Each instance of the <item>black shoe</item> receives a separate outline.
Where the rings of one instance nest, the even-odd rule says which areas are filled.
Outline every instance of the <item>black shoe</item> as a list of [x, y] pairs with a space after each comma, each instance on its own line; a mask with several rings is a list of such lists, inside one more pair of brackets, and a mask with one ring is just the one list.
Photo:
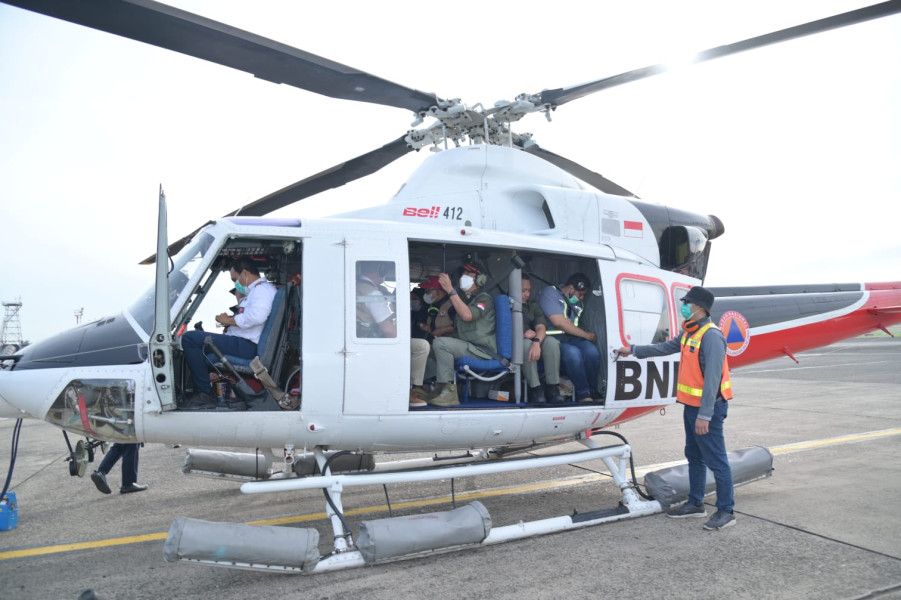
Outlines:
[[120, 488], [120, 494], [123, 494], [144, 491], [148, 489], [148, 485], [141, 485], [134, 483], [129, 486], [124, 486]]
[[560, 394], [558, 384], [545, 384], [544, 392], [545, 398], [548, 403], [555, 404], [559, 404], [564, 403], [564, 399]]
[[528, 390], [528, 402], [532, 404], [541, 403], [545, 402], [545, 397], [543, 389], [539, 386], [534, 388], [530, 387]]
[[99, 471], [95, 470], [91, 475], [91, 479], [99, 491], [104, 494], [111, 494], [111, 490], [107, 482], [104, 474]]
[[197, 392], [188, 397], [187, 401], [183, 404], [181, 408], [187, 410], [191, 410], [212, 409], [217, 407], [218, 403], [209, 393], [203, 392]]

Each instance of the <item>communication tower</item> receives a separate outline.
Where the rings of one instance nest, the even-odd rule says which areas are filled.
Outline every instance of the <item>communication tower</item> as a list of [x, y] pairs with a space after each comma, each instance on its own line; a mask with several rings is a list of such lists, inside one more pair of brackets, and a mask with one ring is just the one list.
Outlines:
[[14, 344], [20, 347], [23, 343], [19, 313], [22, 306], [21, 298], [17, 298], [16, 302], [2, 302], [5, 312], [2, 328], [0, 331], [0, 346], [5, 346], [9, 344]]

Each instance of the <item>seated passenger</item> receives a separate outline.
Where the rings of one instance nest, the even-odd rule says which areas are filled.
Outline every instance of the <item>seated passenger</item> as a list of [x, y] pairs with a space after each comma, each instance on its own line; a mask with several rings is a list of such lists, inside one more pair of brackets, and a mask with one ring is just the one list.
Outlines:
[[600, 371], [601, 355], [596, 343], [597, 337], [595, 333], [584, 330], [578, 326], [583, 307], [582, 302], [591, 285], [590, 281], [584, 273], [574, 273], [567, 280], [566, 284], [560, 287], [548, 286], [540, 294], [539, 303], [551, 326], [563, 334], [559, 336], [562, 363], [575, 388], [576, 398], [581, 402], [592, 402], [602, 397], [596, 390]]
[[[431, 342], [437, 337], [453, 334], [454, 328], [453, 321], [455, 314], [450, 297], [441, 287], [438, 281], [438, 276], [433, 276], [413, 292], [420, 292], [423, 303], [420, 309], [412, 315], [411, 324], [411, 335], [415, 338], [421, 338], [427, 341], [431, 350]], [[433, 352], [429, 351], [424, 372], [424, 380], [434, 380], [436, 375], [436, 363]], [[428, 395], [424, 390], [414, 389], [414, 393], [424, 401]]]
[[[547, 325], [545, 316], [537, 301], [531, 299], [531, 281], [528, 274], [522, 273], [522, 312], [524, 336], [525, 340], [522, 371], [529, 387], [529, 402], [563, 403], [563, 399], [560, 395], [558, 387], [559, 382], [560, 350], [559, 342], [552, 336], [547, 336]], [[538, 372], [538, 360], [543, 360], [545, 375], [545, 385], [542, 390]]]
[[423, 299], [425, 291], [419, 285], [410, 291], [410, 311], [411, 337], [414, 338], [428, 339], [428, 334], [422, 329], [421, 325], [427, 321], [428, 313], [428, 305]]
[[455, 312], [451, 298], [445, 290], [441, 287], [438, 276], [433, 276], [419, 287], [424, 290], [423, 300], [427, 305], [417, 321], [417, 327], [425, 336], [430, 343], [437, 337], [453, 334]]
[[238, 312], [233, 316], [223, 312], [215, 317], [216, 321], [227, 328], [224, 334], [209, 333], [202, 331], [190, 331], [181, 336], [185, 360], [193, 382], [195, 390], [183, 407], [191, 409], [213, 408], [217, 404], [211, 393], [211, 384], [204, 342], [209, 337], [218, 349], [226, 355], [249, 359], [257, 356], [257, 344], [271, 311], [276, 291], [275, 287], [263, 278], [253, 261], [247, 258], [238, 258], [231, 264], [230, 275], [237, 292], [245, 296], [239, 303]]
[[454, 371], [455, 360], [467, 356], [488, 359], [494, 358], [488, 351], [497, 353], [494, 301], [489, 294], [479, 290], [487, 281], [487, 277], [481, 268], [473, 264], [468, 264], [463, 267], [463, 272], [458, 282], [461, 294], [454, 287], [449, 276], [445, 273], [439, 274], [439, 283], [443, 291], [449, 294], [456, 314], [454, 321], [457, 337], [445, 336], [435, 338], [432, 345], [437, 367], [436, 377], [438, 384], [434, 393], [426, 400], [429, 404], [440, 406], [454, 406], [459, 404]]

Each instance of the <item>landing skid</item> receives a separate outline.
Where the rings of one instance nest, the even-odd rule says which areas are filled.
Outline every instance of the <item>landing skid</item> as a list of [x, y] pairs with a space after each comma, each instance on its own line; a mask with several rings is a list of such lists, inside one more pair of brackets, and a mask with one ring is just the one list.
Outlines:
[[[163, 554], [168, 562], [182, 561], [244, 569], [310, 574], [395, 561], [470, 548], [490, 545], [657, 513], [663, 509], [660, 502], [640, 499], [627, 476], [631, 451], [629, 444], [602, 447], [591, 438], [579, 440], [587, 450], [549, 456], [538, 456], [447, 466], [437, 468], [333, 475], [325, 452], [317, 448], [314, 452], [322, 476], [304, 478], [247, 482], [240, 487], [244, 493], [266, 493], [323, 488], [327, 502], [326, 513], [331, 523], [334, 539], [332, 552], [324, 556], [318, 556], [318, 530], [216, 523], [180, 518], [172, 523]], [[493, 527], [487, 509], [478, 501], [443, 513], [397, 517], [360, 523], [359, 541], [355, 543], [344, 517], [341, 496], [346, 487], [418, 482], [516, 471], [599, 460], [604, 462], [622, 493], [618, 506], [603, 510]]]

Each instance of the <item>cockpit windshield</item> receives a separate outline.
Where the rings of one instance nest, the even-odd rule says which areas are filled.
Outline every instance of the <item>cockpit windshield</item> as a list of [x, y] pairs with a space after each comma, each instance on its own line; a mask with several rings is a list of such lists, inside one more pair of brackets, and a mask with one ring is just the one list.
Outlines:
[[[186, 287], [193, 278], [204, 261], [214, 241], [214, 237], [208, 233], [201, 232], [192, 239], [172, 260], [173, 267], [169, 271], [168, 279], [169, 283], [169, 299], [170, 317], [174, 314], [173, 310]], [[155, 286], [151, 286], [140, 298], [129, 307], [128, 311], [136, 322], [148, 336], [152, 330], [154, 321]]]

